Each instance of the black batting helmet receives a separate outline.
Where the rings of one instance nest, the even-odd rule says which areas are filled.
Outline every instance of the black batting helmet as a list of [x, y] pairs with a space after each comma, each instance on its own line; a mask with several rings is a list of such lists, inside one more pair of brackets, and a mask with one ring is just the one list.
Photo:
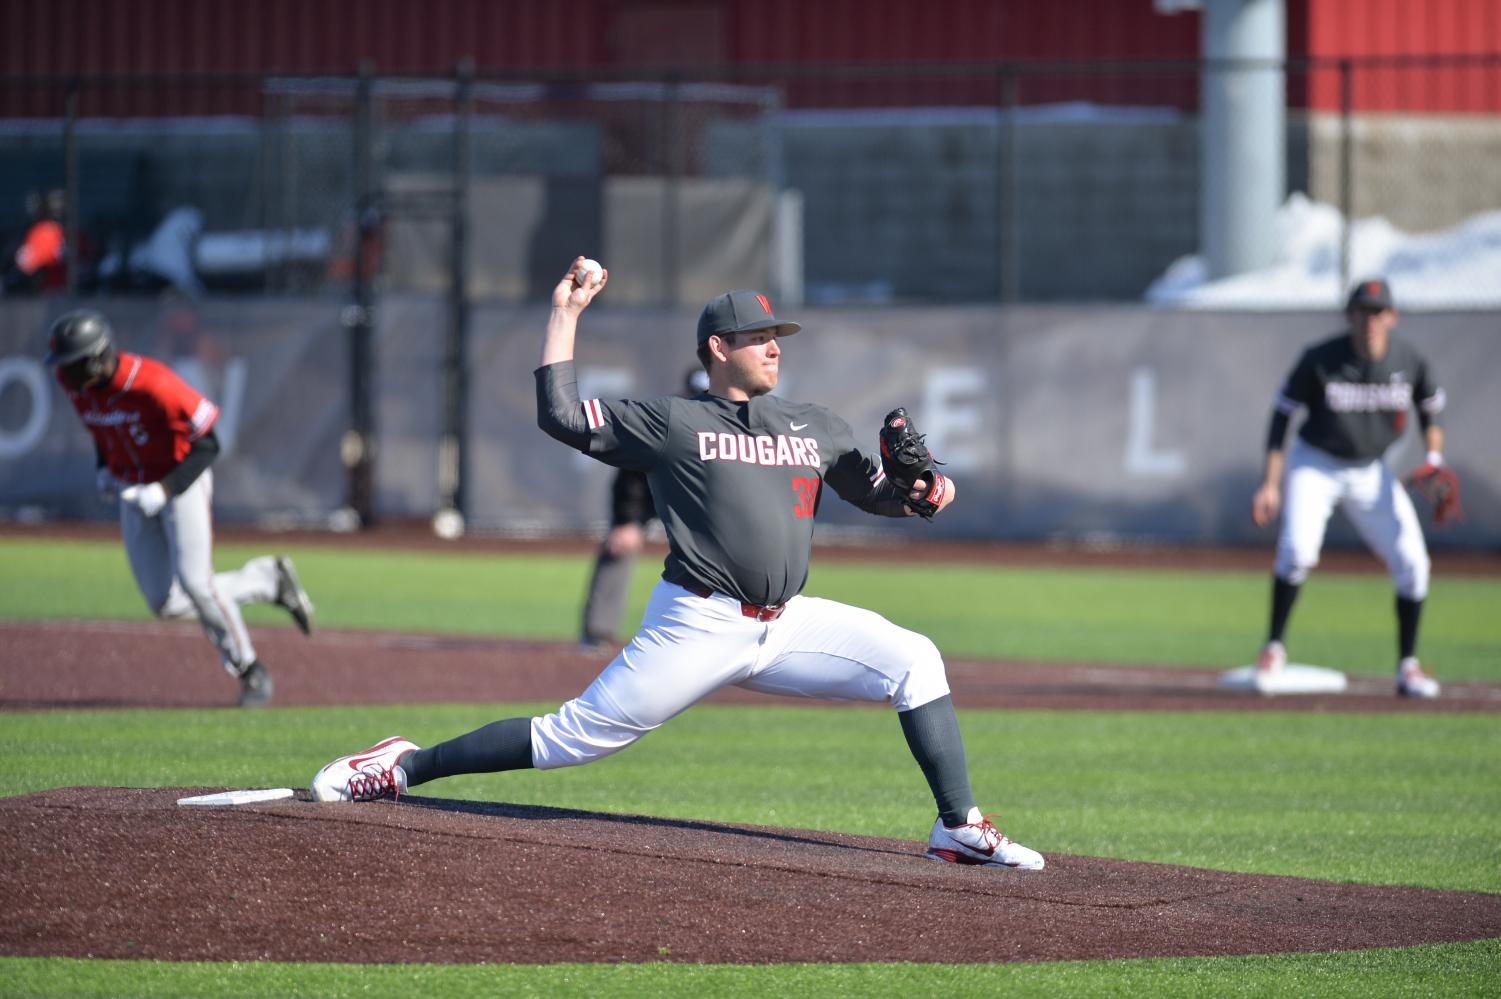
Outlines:
[[97, 311], [89, 309], [80, 309], [63, 314], [52, 324], [49, 340], [49, 351], [43, 362], [49, 366], [67, 365], [88, 358], [97, 357], [107, 352], [113, 345], [113, 329], [107, 318]]

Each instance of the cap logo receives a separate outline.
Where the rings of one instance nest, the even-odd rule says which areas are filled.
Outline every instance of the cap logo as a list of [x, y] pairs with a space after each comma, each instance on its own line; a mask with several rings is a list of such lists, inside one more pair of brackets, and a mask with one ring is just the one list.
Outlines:
[[1372, 280], [1366, 284], [1365, 289], [1368, 294], [1375, 295], [1379, 293], [1381, 288], [1380, 282]]
[[767, 315], [772, 315], [772, 309], [768, 299], [764, 294], [757, 294], [755, 297]]

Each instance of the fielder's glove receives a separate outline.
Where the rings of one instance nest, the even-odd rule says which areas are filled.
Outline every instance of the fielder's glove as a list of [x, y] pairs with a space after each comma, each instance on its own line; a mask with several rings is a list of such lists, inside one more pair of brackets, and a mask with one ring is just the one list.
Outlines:
[[121, 500], [134, 506], [146, 517], [153, 517], [160, 513], [166, 504], [168, 497], [165, 487], [158, 483], [137, 484], [126, 487], [120, 494]]
[[1464, 519], [1460, 498], [1460, 488], [1458, 476], [1449, 466], [1426, 462], [1409, 473], [1406, 484], [1428, 502], [1432, 509], [1432, 521], [1435, 526]]
[[96, 488], [101, 499], [107, 502], [115, 501], [119, 491], [119, 482], [110, 471], [107, 466], [99, 466], [96, 471]]
[[888, 478], [910, 493], [919, 477], [927, 482], [921, 498], [905, 500], [907, 507], [915, 513], [930, 520], [943, 506], [950, 488], [948, 480], [931, 467], [936, 463], [925, 443], [925, 436], [917, 432], [904, 408], [893, 409], [884, 419], [879, 437], [882, 466]]

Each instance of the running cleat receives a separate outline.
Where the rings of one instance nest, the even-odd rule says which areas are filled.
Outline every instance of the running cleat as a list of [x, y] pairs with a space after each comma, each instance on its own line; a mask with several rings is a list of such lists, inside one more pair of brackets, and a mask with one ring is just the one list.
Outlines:
[[1006, 838], [977, 807], [971, 808], [965, 823], [955, 827], [946, 827], [940, 818], [936, 821], [930, 834], [926, 858], [963, 865], [993, 866], [1030, 870], [1042, 870], [1046, 864], [1041, 854]]
[[257, 660], [251, 664], [239, 676], [240, 693], [238, 703], [239, 707], [264, 707], [272, 701], [274, 685], [268, 670]]
[[1401, 661], [1396, 679], [1396, 692], [1397, 696], [1432, 699], [1440, 696], [1440, 685], [1437, 680], [1426, 674], [1415, 657], [1408, 657]]
[[1287, 659], [1285, 648], [1280, 641], [1268, 641], [1257, 658], [1254, 688], [1259, 692], [1266, 693], [1269, 686], [1286, 665]]
[[390, 737], [364, 751], [339, 758], [320, 769], [314, 777], [310, 787], [313, 800], [323, 802], [350, 801], [370, 801], [388, 797], [397, 798], [407, 788], [407, 775], [398, 762], [402, 754], [419, 748], [401, 737]]
[[274, 603], [288, 611], [304, 635], [311, 635], [314, 612], [314, 607], [306, 591], [301, 585], [294, 565], [288, 556], [275, 556], [275, 562], [277, 577], [277, 593]]

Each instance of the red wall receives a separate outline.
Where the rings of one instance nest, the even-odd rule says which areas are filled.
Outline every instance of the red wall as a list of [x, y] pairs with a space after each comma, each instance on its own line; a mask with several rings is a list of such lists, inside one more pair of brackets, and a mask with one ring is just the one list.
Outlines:
[[472, 55], [481, 70], [659, 64], [678, 61], [733, 64], [930, 59], [1181, 57], [1197, 52], [1197, 15], [1158, 16], [1149, 0], [955, 0], [945, 3], [900, 0], [350, 0], [50, 0], [0, 4], [0, 73], [347, 73], [368, 57], [384, 72], [448, 72], [461, 55]]
[[[1158, 15], [1149, 0], [649, 0], [14, 0], [0, 4], [0, 76], [103, 74], [139, 78], [154, 74], [348, 74], [367, 58], [378, 72], [448, 74], [461, 56], [473, 56], [480, 73], [683, 65], [748, 67], [795, 64], [1013, 59], [1190, 59], [1199, 52], [1199, 15]], [[1321, 57], [1444, 52], [1501, 52], [1501, 0], [1287, 0], [1289, 55]], [[1394, 70], [1360, 77], [1355, 94], [1360, 109], [1501, 110], [1496, 67], [1485, 71], [1452, 67], [1421, 75]], [[791, 106], [869, 106], [994, 103], [994, 81], [930, 78], [801, 82], [788, 91]], [[1193, 105], [1197, 88], [1192, 72], [1085, 79], [1024, 77], [1018, 94], [1024, 103], [1081, 98], [1116, 103]], [[92, 93], [84, 113], [203, 114], [259, 110], [258, 88], [252, 85], [204, 87], [170, 82], [122, 87], [107, 98]], [[0, 114], [57, 114], [57, 88], [45, 94], [10, 83], [0, 98]], [[1292, 102], [1337, 107], [1339, 84], [1332, 70], [1288, 82]]]
[[[1306, 7], [1306, 51], [1311, 57], [1419, 56], [1437, 53], [1501, 55], [1501, 0], [1301, 0], [1300, 6]], [[1393, 67], [1360, 71], [1352, 80], [1353, 107], [1368, 111], [1501, 112], [1501, 61], [1500, 57], [1487, 63], [1453, 64], [1429, 70]], [[1339, 79], [1334, 73], [1319, 73], [1310, 81], [1309, 100], [1311, 106], [1328, 109], [1340, 106]]]

